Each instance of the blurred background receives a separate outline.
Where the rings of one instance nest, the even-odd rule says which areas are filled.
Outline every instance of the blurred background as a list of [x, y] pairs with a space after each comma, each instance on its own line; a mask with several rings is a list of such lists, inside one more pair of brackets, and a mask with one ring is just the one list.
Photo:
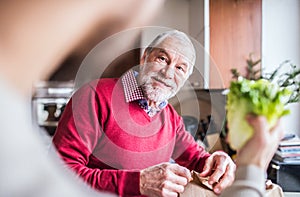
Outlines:
[[[194, 138], [210, 152], [221, 149], [233, 154], [227, 144], [226, 139], [227, 130], [225, 116], [226, 95], [223, 94], [232, 79], [231, 69], [235, 68], [242, 74], [246, 74], [246, 61], [251, 54], [254, 60], [262, 60], [258, 66], [263, 74], [273, 72], [279, 64], [287, 60], [300, 67], [300, 0], [170, 0], [166, 0], [163, 7], [150, 25], [157, 26], [156, 28], [147, 28], [140, 32], [134, 31], [135, 35], [129, 50], [121, 54], [107, 64], [99, 61], [99, 65], [90, 70], [83, 81], [87, 81], [101, 77], [119, 77], [127, 70], [139, 64], [139, 60], [144, 48], [158, 33], [169, 28], [180, 30], [188, 34], [195, 45], [197, 53], [197, 59], [194, 72], [185, 86], [170, 102], [179, 114], [183, 116], [187, 130], [193, 134]], [[106, 31], [99, 31], [96, 27], [92, 36], [85, 40], [60, 63], [60, 68], [46, 80], [35, 84], [35, 93], [32, 98], [32, 112], [35, 122], [51, 136], [55, 133], [55, 129], [66, 104], [73, 92], [79, 86], [75, 82], [85, 58], [96, 45], [113, 33], [117, 33], [116, 27], [108, 25]], [[286, 133], [300, 135], [300, 103], [287, 105], [291, 111], [290, 115], [283, 118], [282, 124]], [[115, 52], [121, 47], [122, 43], [116, 43], [105, 53], [109, 54]], [[299, 164], [293, 167], [287, 167], [281, 176], [288, 177], [286, 173], [299, 169]], [[297, 176], [295, 180], [289, 178], [289, 182], [299, 181]], [[286, 180], [281, 186], [286, 190]], [[279, 172], [275, 170], [274, 176], [278, 176]], [[273, 163], [279, 169], [278, 165]]]
[[[196, 117], [198, 121], [208, 121], [208, 116], [213, 116], [219, 132], [223, 126], [225, 97], [221, 92], [228, 87], [231, 79], [230, 68], [236, 68], [242, 73], [246, 73], [246, 60], [251, 53], [255, 59], [261, 59], [260, 66], [263, 72], [271, 72], [281, 63], [286, 60], [290, 60], [299, 67], [300, 63], [300, 1], [294, 0], [282, 1], [278, 0], [167, 0], [160, 12], [155, 18], [151, 25], [177, 29], [190, 35], [200, 54], [194, 72], [189, 81], [190, 85], [170, 101], [181, 115]], [[64, 106], [72, 92], [72, 88], [79, 68], [87, 54], [102, 40], [112, 33], [116, 33], [114, 26], [108, 26], [106, 33], [99, 34], [96, 28], [92, 37], [82, 42], [62, 63], [57, 71], [45, 81], [36, 85], [37, 90], [34, 96], [34, 116], [40, 126], [45, 122], [53, 134], [56, 125]], [[123, 54], [107, 65], [103, 73], [92, 77], [119, 77], [130, 68], [137, 65], [143, 49], [137, 48], [135, 46], [146, 46], [158, 32], [145, 31], [136, 36], [132, 45], [134, 49]], [[292, 111], [291, 115], [284, 118], [284, 124], [286, 132], [300, 134], [300, 104], [295, 104], [288, 106]], [[212, 99], [216, 104], [212, 107]], [[185, 94], [191, 90], [192, 94]], [[43, 102], [41, 98], [46, 98]]]

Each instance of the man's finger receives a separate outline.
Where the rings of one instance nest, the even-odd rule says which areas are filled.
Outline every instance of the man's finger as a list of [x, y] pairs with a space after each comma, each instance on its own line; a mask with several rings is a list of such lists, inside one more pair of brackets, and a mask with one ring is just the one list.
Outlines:
[[[191, 172], [186, 168], [177, 164], [174, 164], [169, 167], [169, 168], [175, 175], [179, 175], [176, 177], [180, 177], [176, 179], [178, 179], [184, 177], [186, 180], [184, 185], [188, 184], [186, 183], [188, 182], [192, 179]], [[178, 184], [182, 184], [182, 180], [181, 182]]]
[[208, 157], [205, 162], [205, 164], [203, 168], [203, 171], [200, 173], [198, 174], [202, 177], [205, 177], [211, 174], [212, 169], [213, 165], [213, 157]]
[[172, 192], [178, 193], [182, 193], [184, 190], [184, 186], [182, 185], [180, 185], [170, 181], [165, 181], [163, 184], [163, 188], [168, 190]]
[[211, 175], [209, 179], [209, 184], [211, 184], [211, 185], [217, 182], [219, 182], [219, 180], [224, 174], [226, 170], [227, 164], [229, 163], [225, 162], [224, 163], [217, 165], [215, 169], [214, 168], [214, 172]]
[[230, 165], [228, 165], [226, 171], [219, 181], [214, 187], [213, 189], [215, 193], [219, 194], [223, 189], [231, 185], [234, 180], [234, 169], [231, 169]]

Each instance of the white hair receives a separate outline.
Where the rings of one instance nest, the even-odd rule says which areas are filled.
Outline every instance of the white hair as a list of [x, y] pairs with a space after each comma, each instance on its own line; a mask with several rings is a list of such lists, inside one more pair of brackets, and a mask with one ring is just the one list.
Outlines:
[[180, 44], [184, 45], [191, 49], [192, 53], [192, 59], [190, 60], [192, 65], [190, 71], [189, 75], [190, 74], [192, 73], [196, 58], [196, 54], [194, 46], [190, 38], [184, 33], [180, 31], [176, 30], [169, 30], [171, 31], [167, 31], [160, 34], [151, 42], [145, 50], [145, 51], [147, 54], [148, 55], [153, 49], [158, 47], [165, 39], [170, 38], [174, 38], [180, 42]]

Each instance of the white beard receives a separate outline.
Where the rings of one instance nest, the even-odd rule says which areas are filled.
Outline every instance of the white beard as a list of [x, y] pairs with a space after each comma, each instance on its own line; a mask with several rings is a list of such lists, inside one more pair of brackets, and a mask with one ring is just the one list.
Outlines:
[[[167, 80], [163, 77], [160, 76], [159, 77], [157, 72], [152, 72], [145, 75], [141, 76], [139, 80], [140, 82], [141, 87], [147, 99], [148, 99], [155, 102], [161, 102], [165, 100], [167, 100], [176, 95], [178, 88], [177, 90], [177, 85], [173, 82], [171, 82]], [[157, 77], [162, 81], [171, 86], [172, 86], [171, 90], [162, 89], [158, 87], [153, 87], [153, 83], [152, 85], [153, 80], [152, 77]]]
[[169, 91], [169, 93], [159, 88], [154, 87], [150, 84], [144, 84], [146, 85], [142, 86], [143, 91], [145, 94], [146, 98], [152, 101], [157, 102], [161, 102], [170, 98], [174, 96]]

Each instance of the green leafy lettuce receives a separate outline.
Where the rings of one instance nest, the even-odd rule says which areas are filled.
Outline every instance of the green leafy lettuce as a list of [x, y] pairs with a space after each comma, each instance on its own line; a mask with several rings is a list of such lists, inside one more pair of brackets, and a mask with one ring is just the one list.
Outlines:
[[266, 117], [268, 124], [270, 128], [274, 126], [279, 118], [285, 115], [289, 114], [289, 110], [284, 108], [286, 103], [287, 103], [292, 92], [285, 88], [281, 88], [276, 84], [264, 79], [250, 80], [240, 77], [239, 76], [238, 80], [231, 82], [229, 92], [227, 96], [227, 102], [226, 106], [227, 112], [227, 117], [229, 132], [228, 136], [231, 148], [236, 149], [236, 150], [240, 149], [253, 134], [253, 129], [248, 123], [246, 119], [246, 115], [250, 113], [258, 115], [262, 115]]

